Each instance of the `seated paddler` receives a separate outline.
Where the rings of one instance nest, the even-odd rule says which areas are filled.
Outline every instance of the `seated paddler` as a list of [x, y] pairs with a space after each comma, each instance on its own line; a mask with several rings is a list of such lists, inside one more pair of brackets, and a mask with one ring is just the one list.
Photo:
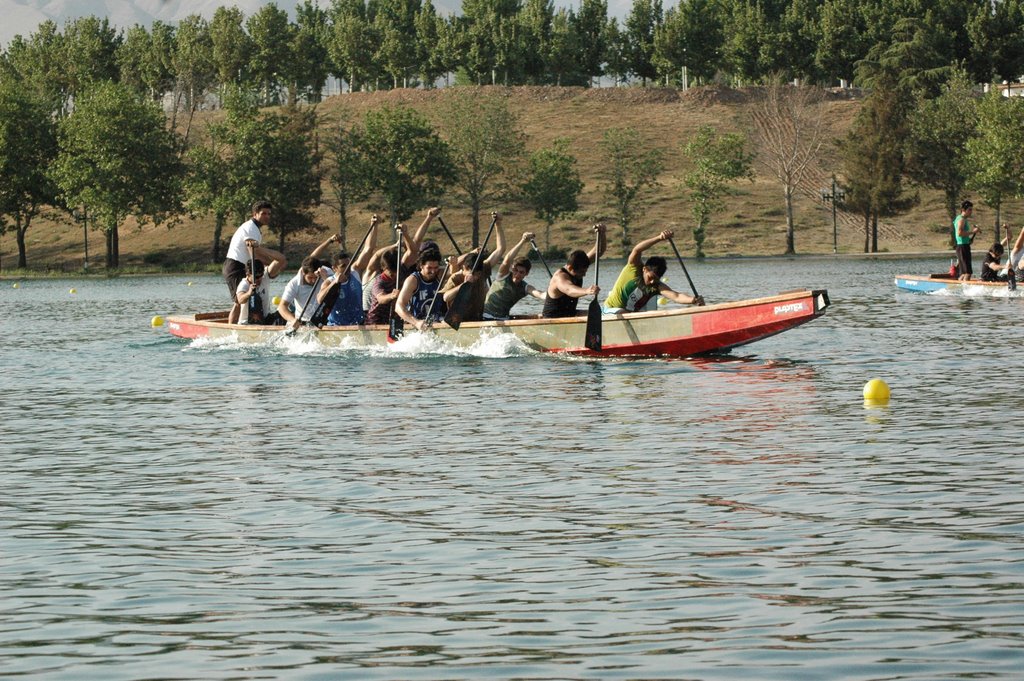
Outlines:
[[546, 293], [525, 281], [532, 267], [529, 257], [518, 257], [521, 248], [534, 239], [535, 235], [531, 232], [524, 232], [522, 238], [505, 255], [497, 271], [497, 277], [488, 290], [484, 305], [483, 316], [484, 320], [501, 320], [510, 318], [512, 307], [523, 298], [530, 296], [543, 301]]
[[657, 310], [657, 297], [662, 296], [671, 301], [681, 304], [704, 305], [702, 296], [692, 296], [672, 290], [662, 279], [667, 269], [666, 259], [660, 256], [650, 256], [645, 262], [641, 257], [644, 252], [660, 242], [670, 240], [674, 233], [666, 230], [635, 245], [603, 306], [603, 314], [613, 314]]
[[606, 246], [606, 227], [599, 223], [593, 226], [593, 231], [598, 234], [597, 243], [587, 252], [575, 250], [570, 253], [564, 266], [554, 273], [547, 287], [542, 314], [544, 318], [576, 317], [579, 298], [589, 295], [597, 295], [601, 289], [595, 284], [588, 287], [583, 286], [584, 278], [593, 262], [604, 253]]

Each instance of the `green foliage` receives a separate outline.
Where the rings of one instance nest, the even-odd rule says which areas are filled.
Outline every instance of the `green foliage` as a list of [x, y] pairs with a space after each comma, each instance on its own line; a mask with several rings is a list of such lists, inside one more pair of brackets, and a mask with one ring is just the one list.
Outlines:
[[289, 63], [293, 28], [289, 25], [288, 13], [272, 3], [264, 5], [246, 21], [246, 27], [252, 41], [252, 49], [250, 53], [248, 69], [253, 81], [260, 89], [263, 104], [280, 103], [279, 88], [284, 69]]
[[158, 223], [175, 214], [180, 208], [180, 179], [183, 174], [178, 154], [179, 143], [175, 135], [167, 130], [164, 114], [153, 104], [141, 101], [124, 86], [112, 83], [101, 83], [77, 97], [74, 111], [59, 125], [59, 153], [53, 165], [53, 175], [67, 205], [83, 205], [108, 234], [107, 267], [118, 267], [117, 228], [126, 217], [133, 216], [141, 223], [151, 220]]
[[865, 252], [877, 251], [877, 221], [880, 216], [890, 215], [911, 206], [914, 199], [905, 195], [902, 183], [904, 164], [904, 150], [901, 142], [907, 135], [908, 116], [912, 106], [908, 93], [895, 85], [894, 79], [884, 77], [865, 102], [852, 127], [840, 145], [844, 175], [845, 207], [863, 214], [865, 221]]
[[217, 8], [209, 25], [209, 29], [212, 46], [212, 60], [222, 92], [227, 86], [238, 86], [249, 79], [248, 66], [253, 46], [249, 35], [244, 28], [244, 14], [236, 7], [222, 7]]
[[655, 44], [655, 33], [662, 20], [662, 7], [661, 0], [634, 0], [631, 9], [624, 22], [629, 68], [629, 72], [644, 83], [657, 77], [657, 70], [654, 64]]
[[664, 164], [664, 152], [661, 148], [650, 146], [638, 131], [632, 128], [612, 128], [605, 133], [600, 144], [605, 156], [601, 174], [610, 205], [622, 230], [621, 244], [623, 255], [627, 254], [631, 248], [629, 230], [638, 211], [642, 205], [643, 193], [646, 188], [656, 186]]
[[546, 225], [545, 248], [550, 247], [550, 230], [555, 220], [578, 210], [578, 197], [584, 187], [576, 167], [576, 158], [569, 153], [569, 140], [561, 138], [556, 140], [551, 147], [539, 149], [530, 155], [528, 163], [527, 180], [521, 185], [522, 192], [527, 204], [533, 208], [537, 217], [545, 221]]
[[723, 38], [720, 14], [711, 0], [691, 0], [667, 11], [663, 22], [655, 31], [654, 63], [660, 75], [681, 79], [682, 67], [686, 67], [690, 81], [698, 83], [708, 82], [714, 75], [720, 60], [718, 50]]
[[940, 190], [944, 193], [947, 211], [951, 221], [955, 216], [969, 172], [965, 160], [966, 149], [970, 139], [976, 134], [978, 116], [971, 85], [965, 72], [960, 71], [944, 86], [940, 95], [932, 100], [918, 97], [915, 109], [909, 117], [905, 154], [905, 171], [908, 178], [920, 185]]
[[728, 133], [720, 135], [712, 126], [701, 126], [693, 138], [684, 144], [684, 153], [692, 164], [692, 168], [684, 177], [683, 182], [692, 201], [692, 211], [695, 222], [693, 233], [696, 246], [695, 254], [699, 259], [705, 256], [703, 249], [707, 225], [713, 212], [721, 210], [724, 206], [724, 198], [729, 192], [728, 183], [740, 179], [753, 180], [753, 155], [745, 151], [746, 139], [741, 133]]
[[50, 165], [57, 153], [55, 125], [51, 117], [49, 104], [35, 93], [23, 89], [12, 83], [2, 83], [0, 87], [0, 178], [0, 223], [6, 218], [13, 218], [18, 248], [18, 268], [25, 268], [27, 264], [25, 233], [43, 205], [56, 203], [55, 188], [47, 173]]
[[456, 88], [450, 95], [442, 110], [441, 128], [450, 148], [455, 174], [454, 178], [459, 200], [464, 202], [471, 210], [473, 218], [472, 241], [475, 247], [479, 241], [479, 215], [484, 204], [508, 197], [525, 150], [525, 137], [515, 113], [510, 109], [506, 98], [477, 88]]
[[342, 245], [346, 243], [347, 229], [347, 207], [353, 203], [368, 198], [372, 189], [370, 183], [372, 159], [364, 156], [361, 151], [362, 139], [359, 130], [346, 124], [342, 119], [327, 135], [324, 139], [326, 167], [326, 179], [333, 195], [334, 205], [338, 209], [340, 221], [339, 233], [342, 237]]
[[987, 203], [998, 210], [1004, 199], [1024, 195], [1024, 101], [1016, 97], [1003, 97], [996, 90], [979, 101], [977, 109], [978, 121], [978, 134], [966, 141], [966, 166], [970, 172], [968, 185], [977, 190]]
[[208, 22], [199, 15], [191, 15], [180, 23], [177, 31], [175, 47], [172, 58], [173, 69], [177, 79], [177, 90], [184, 96], [186, 109], [193, 112], [199, 105], [202, 98], [215, 82], [216, 71], [213, 59], [213, 45]]
[[393, 222], [407, 219], [416, 211], [428, 205], [437, 203], [455, 173], [448, 146], [424, 118], [412, 109], [404, 107], [392, 108], [387, 107], [367, 112], [362, 127], [356, 130], [360, 153], [365, 160], [365, 181], [381, 199]]

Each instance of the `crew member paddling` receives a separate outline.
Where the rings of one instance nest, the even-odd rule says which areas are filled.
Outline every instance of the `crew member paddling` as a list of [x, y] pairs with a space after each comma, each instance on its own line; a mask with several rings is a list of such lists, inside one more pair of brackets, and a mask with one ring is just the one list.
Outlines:
[[661, 280], [667, 268], [665, 258], [658, 256], [653, 256], [644, 261], [641, 256], [648, 249], [660, 242], [670, 240], [674, 234], [670, 231], [662, 231], [658, 235], [640, 242], [633, 248], [627, 261], [605, 302], [603, 310], [604, 314], [616, 314], [624, 312], [636, 312], [648, 309], [656, 309], [656, 302], [659, 295], [679, 304], [704, 304], [702, 297], [688, 295], [674, 291]]
[[596, 284], [583, 288], [583, 279], [594, 260], [605, 252], [606, 244], [606, 227], [599, 222], [592, 228], [598, 235], [598, 243], [587, 252], [576, 250], [570, 253], [565, 266], [559, 269], [552, 277], [547, 287], [542, 316], [548, 318], [572, 317], [576, 315], [579, 298], [588, 295], [597, 295], [600, 290]]
[[[439, 250], [431, 249], [422, 253], [419, 259], [419, 270], [408, 276], [402, 284], [395, 308], [396, 313], [408, 324], [420, 330], [424, 330], [431, 324], [445, 316], [446, 308], [443, 299], [440, 295], [435, 295], [442, 283], [440, 278], [441, 270], [441, 256]], [[456, 261], [453, 256], [451, 265]]]

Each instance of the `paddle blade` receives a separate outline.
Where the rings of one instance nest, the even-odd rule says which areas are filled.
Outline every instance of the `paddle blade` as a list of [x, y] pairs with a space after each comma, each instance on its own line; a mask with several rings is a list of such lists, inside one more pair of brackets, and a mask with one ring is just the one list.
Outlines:
[[1016, 277], [1016, 273], [1013, 267], [1007, 267], [1007, 285], [1009, 291], [1015, 291], [1017, 287]]
[[387, 340], [390, 342], [395, 342], [404, 335], [404, 320], [396, 315], [392, 315], [389, 322], [389, 328], [387, 336]]
[[602, 348], [602, 313], [600, 304], [595, 298], [590, 304], [588, 311], [586, 329], [585, 347], [595, 352], [601, 352]]
[[472, 287], [466, 283], [462, 283], [448, 311], [444, 317], [445, 322], [454, 329], [458, 330], [463, 320], [472, 298]]

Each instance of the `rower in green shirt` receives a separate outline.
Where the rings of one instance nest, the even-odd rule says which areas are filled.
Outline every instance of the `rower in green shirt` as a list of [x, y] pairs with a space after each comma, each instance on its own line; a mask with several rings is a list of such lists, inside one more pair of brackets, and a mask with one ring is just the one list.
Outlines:
[[656, 309], [656, 300], [659, 295], [679, 304], [689, 304], [704, 305], [702, 296], [690, 296], [673, 290], [661, 280], [667, 268], [665, 258], [653, 255], [644, 262], [641, 257], [644, 251], [660, 242], [670, 240], [674, 234], [670, 231], [663, 231], [658, 235], [640, 242], [633, 248], [627, 261], [603, 306], [603, 314], [617, 314], [625, 312], [638, 312], [647, 309]]

